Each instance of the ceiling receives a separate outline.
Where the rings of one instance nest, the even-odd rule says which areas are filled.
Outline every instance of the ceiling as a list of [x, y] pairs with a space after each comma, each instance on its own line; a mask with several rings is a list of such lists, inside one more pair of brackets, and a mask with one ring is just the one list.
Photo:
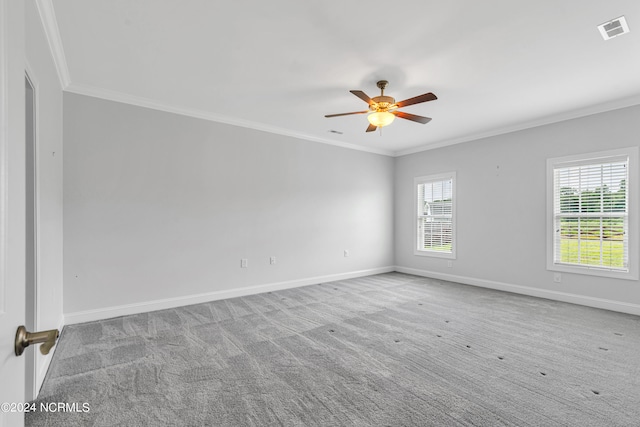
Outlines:
[[[400, 155], [640, 103], [640, 2], [636, 0], [545, 0], [518, 2], [512, 0], [460, 1], [410, 0], [394, 2], [375, 0], [360, 1], [240, 0], [233, 1], [185, 0], [37, 0], [65, 90], [307, 139], [392, 155]], [[364, 133], [368, 124], [365, 114], [325, 119], [325, 114], [365, 110], [367, 105], [348, 90], [360, 89], [372, 97], [380, 94], [375, 81], [382, 79], [390, 81], [385, 94], [400, 100], [428, 92], [436, 93], [438, 100], [407, 107], [402, 111], [434, 118], [426, 125], [399, 119], [381, 132]], [[596, 26], [625, 14], [631, 33], [604, 42]]]

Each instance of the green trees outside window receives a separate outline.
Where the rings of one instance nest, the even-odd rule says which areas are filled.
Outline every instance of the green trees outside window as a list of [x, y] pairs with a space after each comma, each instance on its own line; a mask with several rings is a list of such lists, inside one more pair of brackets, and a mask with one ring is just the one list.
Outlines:
[[[562, 169], [556, 172], [556, 185], [560, 184], [556, 196], [556, 231], [559, 235], [559, 243], [556, 239], [556, 262], [622, 269], [627, 267], [625, 244], [626, 244], [625, 234], [627, 229], [627, 198], [626, 179], [623, 174], [626, 170], [626, 163], [614, 163], [610, 164], [592, 165]], [[599, 184], [594, 188], [589, 188], [595, 182]]]

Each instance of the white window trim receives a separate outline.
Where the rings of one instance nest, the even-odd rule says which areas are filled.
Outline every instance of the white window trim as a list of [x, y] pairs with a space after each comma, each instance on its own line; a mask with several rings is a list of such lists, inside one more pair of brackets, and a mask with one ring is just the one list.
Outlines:
[[[456, 259], [457, 244], [456, 239], [457, 233], [456, 220], [457, 210], [456, 205], [457, 201], [456, 180], [456, 171], [451, 172], [442, 173], [418, 177], [414, 178], [412, 193], [414, 201], [414, 210], [412, 231], [414, 236], [412, 240], [413, 241], [414, 255], [450, 259]], [[452, 179], [452, 253], [436, 251], [424, 250], [418, 250], [418, 237], [416, 228], [418, 220], [418, 210], [416, 193], [416, 189], [419, 184], [430, 182], [447, 180]]]
[[[630, 147], [626, 148], [547, 159], [547, 201], [546, 205], [547, 223], [546, 250], [547, 254], [547, 270], [561, 272], [605, 277], [630, 280], [639, 280], [640, 244], [640, 206], [637, 188], [640, 188], [639, 173], [639, 147]], [[596, 163], [600, 160], [605, 161], [622, 156], [629, 158], [628, 169], [627, 195], [628, 201], [628, 256], [629, 264], [628, 271], [618, 271], [586, 266], [577, 266], [555, 263], [554, 256], [554, 169], [566, 165], [572, 165]]]

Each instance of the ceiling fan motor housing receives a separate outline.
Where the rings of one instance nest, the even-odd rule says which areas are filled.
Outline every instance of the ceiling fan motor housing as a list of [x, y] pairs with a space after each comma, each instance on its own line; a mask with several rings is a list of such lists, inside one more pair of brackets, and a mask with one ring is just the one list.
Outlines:
[[393, 97], [385, 96], [377, 96], [372, 98], [373, 103], [370, 106], [372, 110], [381, 111], [385, 111], [389, 107], [395, 104], [395, 100]]
[[385, 80], [381, 80], [377, 82], [377, 86], [381, 91], [381, 95], [371, 98], [372, 103], [369, 108], [373, 111], [379, 111], [377, 112], [386, 111], [391, 106], [395, 104], [395, 100], [394, 97], [384, 96], [384, 91], [389, 82]]

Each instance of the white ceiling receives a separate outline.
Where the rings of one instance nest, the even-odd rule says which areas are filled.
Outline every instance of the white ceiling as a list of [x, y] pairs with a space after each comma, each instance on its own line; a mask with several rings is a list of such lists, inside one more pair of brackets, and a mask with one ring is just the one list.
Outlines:
[[[245, 0], [227, 1], [191, 0], [38, 0], [63, 85], [67, 90], [318, 141], [393, 155], [398, 155], [640, 103], [640, 0], [547, 0], [527, 1], [499, 0], [311, 1], [289, 0]], [[380, 132], [364, 133], [368, 123], [365, 115], [325, 118], [325, 114], [365, 110], [367, 105], [348, 90], [360, 89], [372, 97], [380, 94], [375, 83], [382, 78], [390, 82], [385, 94], [400, 100], [428, 92], [436, 93], [438, 100], [404, 108], [406, 112], [434, 118], [426, 125], [398, 119]], [[596, 25], [625, 14], [631, 33], [604, 42]]]

